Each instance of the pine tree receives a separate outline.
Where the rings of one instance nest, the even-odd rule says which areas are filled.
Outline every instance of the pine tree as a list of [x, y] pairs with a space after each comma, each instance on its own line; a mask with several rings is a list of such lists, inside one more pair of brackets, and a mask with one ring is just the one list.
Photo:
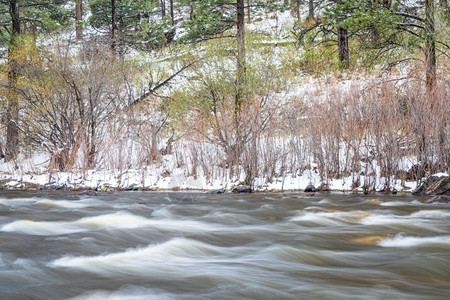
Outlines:
[[[112, 48], [120, 47], [117, 51], [122, 51], [127, 47], [131, 47], [143, 50], [149, 50], [161, 47], [172, 40], [174, 36], [174, 28], [170, 19], [165, 14], [165, 6], [158, 0], [90, 0], [89, 5], [91, 12], [91, 16], [89, 20], [90, 25], [96, 29], [106, 37], [109, 37]], [[158, 15], [165, 15], [161, 19]]]
[[428, 91], [432, 90], [436, 82], [436, 48], [438, 43], [448, 47], [441, 41], [437, 41], [435, 29], [435, 0], [427, 0], [421, 5], [409, 5], [398, 2], [393, 4], [388, 0], [379, 2], [371, 0], [338, 0], [324, 10], [322, 17], [317, 23], [299, 30], [298, 35], [300, 43], [322, 43], [336, 41], [338, 45], [339, 60], [342, 67], [348, 67], [350, 59], [349, 52], [349, 39], [353, 39], [359, 45], [363, 55], [371, 51], [375, 51], [374, 59], [384, 58], [388, 60], [392, 60], [390, 56], [397, 57], [393, 53], [405, 50], [414, 50], [420, 48], [424, 48], [424, 59], [426, 66], [426, 84]]
[[81, 40], [83, 35], [81, 21], [82, 23], [83, 15], [83, 1], [81, 0], [76, 0], [75, 14], [76, 24], [76, 36], [77, 40]]

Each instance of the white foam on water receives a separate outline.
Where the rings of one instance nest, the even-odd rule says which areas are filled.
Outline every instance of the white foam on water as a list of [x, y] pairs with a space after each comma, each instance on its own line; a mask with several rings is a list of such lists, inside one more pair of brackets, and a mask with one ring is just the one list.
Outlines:
[[18, 220], [3, 226], [0, 231], [9, 232], [18, 232], [26, 234], [46, 236], [47, 235], [60, 235], [86, 231], [88, 231], [94, 228], [117, 228], [122, 229], [142, 227], [148, 225], [149, 220], [143, 217], [137, 216], [124, 212], [117, 212], [119, 213], [108, 214], [91, 217], [86, 217], [75, 221], [63, 222], [51, 221], [53, 222], [45, 221]]
[[325, 212], [321, 211], [317, 212], [311, 212], [307, 211], [300, 214], [301, 215], [295, 216], [290, 218], [291, 221], [302, 222], [310, 222], [321, 225], [326, 226], [344, 225], [350, 223], [355, 223], [360, 219], [368, 215], [368, 212], [356, 211], [342, 212], [344, 211]]
[[123, 252], [99, 255], [97, 256], [81, 256], [77, 257], [69, 256], [65, 256], [48, 264], [52, 268], [69, 268], [107, 275], [118, 274], [137, 274], [135, 273], [148, 274], [158, 272], [163, 268], [168, 269], [172, 264], [180, 272], [180, 264], [192, 264], [199, 261], [202, 261], [220, 254], [220, 248], [197, 241], [189, 239], [179, 238], [175, 238], [164, 243], [155, 245], [150, 245], [144, 248], [137, 248], [129, 249]]
[[450, 211], [440, 210], [423, 210], [412, 213], [409, 215], [402, 216], [389, 214], [382, 215], [380, 214], [372, 215], [362, 218], [361, 223], [364, 225], [403, 225], [407, 226], [420, 227], [432, 229], [429, 224], [432, 219], [445, 219], [450, 217]]
[[425, 203], [420, 202], [416, 200], [414, 200], [410, 202], [400, 201], [393, 201], [383, 202], [378, 205], [382, 206], [390, 207], [401, 206], [411, 206], [424, 205]]
[[150, 289], [146, 289], [135, 287], [134, 289], [130, 287], [126, 289], [121, 289], [117, 291], [106, 291], [100, 290], [88, 292], [84, 294], [70, 299], [71, 300], [132, 300], [166, 300], [170, 300], [174, 299], [173, 297], [159, 293], [157, 291]]
[[39, 222], [27, 220], [18, 220], [5, 225], [1, 227], [0, 231], [7, 232], [17, 232], [30, 235], [37, 235], [41, 236], [52, 235], [58, 235], [74, 233], [78, 232], [85, 231], [85, 229], [79, 227], [72, 223], [66, 222]]
[[135, 228], [142, 227], [148, 225], [149, 219], [141, 216], [137, 216], [126, 212], [116, 212], [118, 213], [107, 214], [91, 217], [86, 217], [74, 222], [74, 224], [81, 226], [108, 227], [106, 228], [124, 228], [122, 229], [131, 228]]
[[387, 239], [380, 242], [377, 245], [384, 247], [411, 247], [427, 245], [446, 245], [450, 246], [450, 236], [445, 236], [423, 237], [408, 237], [401, 235], [399, 235], [392, 239]]
[[318, 206], [310, 206], [303, 209], [307, 211], [311, 210], [315, 210], [324, 211], [326, 212], [326, 209]]
[[361, 219], [361, 224], [366, 225], [385, 225], [398, 224], [413, 225], [415, 224], [411, 224], [411, 220], [406, 216], [402, 217], [403, 216], [391, 215], [372, 215]]
[[409, 203], [408, 202], [400, 201], [389, 201], [387, 202], [383, 202], [378, 205], [382, 206], [391, 207], [398, 206], [402, 206], [409, 205]]
[[450, 216], [450, 211], [448, 210], [422, 210], [411, 214], [410, 217], [413, 218], [425, 218], [432, 219], [449, 218]]
[[173, 216], [168, 207], [163, 207], [154, 211], [153, 211], [151, 215], [154, 217], [167, 218], [172, 218]]
[[9, 232], [18, 232], [31, 235], [59, 235], [87, 231], [102, 228], [127, 229], [147, 227], [156, 228], [161, 230], [165, 230], [181, 232], [209, 232], [230, 229], [224, 226], [204, 223], [196, 221], [171, 219], [155, 220], [131, 214], [120, 210], [120, 212], [90, 217], [85, 217], [75, 221], [63, 222], [59, 222], [20, 220], [14, 221], [1, 227], [0, 231]]
[[323, 212], [314, 213], [310, 212], [306, 212], [298, 216], [295, 216], [289, 219], [292, 221], [299, 222], [309, 222], [325, 226], [343, 225], [346, 223], [344, 222], [339, 220], [337, 215], [335, 213]]
[[40, 200], [40, 198], [36, 198], [32, 197], [34, 198], [18, 198], [10, 199], [4, 198], [0, 199], [0, 205], [9, 206], [27, 205], [31, 203], [33, 203], [39, 200]]
[[48, 199], [44, 199], [44, 200], [37, 201], [36, 204], [41, 205], [58, 207], [75, 209], [84, 208], [90, 206], [86, 203], [82, 203], [79, 201], [69, 201], [65, 200], [53, 201]]
[[325, 198], [325, 199], [320, 200], [318, 203], [321, 204], [331, 204], [332, 202], [330, 200]]

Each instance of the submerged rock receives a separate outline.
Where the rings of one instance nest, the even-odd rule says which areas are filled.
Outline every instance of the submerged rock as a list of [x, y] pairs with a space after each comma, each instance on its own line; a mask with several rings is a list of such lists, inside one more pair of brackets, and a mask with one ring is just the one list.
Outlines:
[[315, 189], [314, 185], [310, 184], [304, 189], [305, 194], [307, 191], [308, 193], [312, 192], [316, 192], [316, 187]]
[[97, 196], [97, 192], [93, 190], [85, 190], [80, 192], [77, 194], [80, 196]]
[[221, 194], [225, 192], [225, 188], [221, 189], [212, 190], [205, 193], [207, 194]]
[[232, 189], [232, 192], [235, 193], [252, 193], [253, 190], [252, 189], [250, 186], [242, 185], [238, 186], [237, 186]]
[[423, 196], [446, 195], [450, 195], [450, 176], [442, 175], [444, 176], [437, 176], [435, 175], [430, 177], [421, 184], [413, 193], [413, 195]]
[[438, 195], [433, 197], [426, 202], [428, 204], [440, 203], [445, 204], [449, 204], [450, 202], [450, 196], [446, 195]]

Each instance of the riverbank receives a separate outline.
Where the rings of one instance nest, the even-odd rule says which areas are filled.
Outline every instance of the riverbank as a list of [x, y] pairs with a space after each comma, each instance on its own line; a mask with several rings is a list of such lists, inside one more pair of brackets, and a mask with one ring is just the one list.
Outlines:
[[[171, 171], [151, 170], [128, 170], [124, 172], [112, 172], [91, 170], [84, 172], [67, 172], [45, 173], [38, 174], [34, 173], [21, 174], [20, 172], [12, 173], [0, 173], [0, 190], [36, 190], [99, 191], [103, 192], [110, 191], [206, 191], [221, 190], [230, 191], [236, 186], [242, 184], [243, 178], [231, 180], [224, 178], [208, 181], [204, 176], [187, 176], [182, 168]], [[401, 193], [409, 193], [417, 187], [417, 182], [397, 180], [389, 185], [395, 187], [389, 191], [384, 188], [386, 179], [382, 178], [366, 178], [362, 176], [349, 176], [337, 179], [331, 179], [323, 183], [315, 172], [306, 171], [299, 175], [290, 174], [270, 180], [263, 178], [257, 178], [251, 188], [256, 192], [293, 192], [304, 191], [306, 187], [312, 185], [317, 189], [321, 188], [334, 192], [354, 192], [361, 193], [365, 192], [365, 186], [370, 184], [372, 192]]]

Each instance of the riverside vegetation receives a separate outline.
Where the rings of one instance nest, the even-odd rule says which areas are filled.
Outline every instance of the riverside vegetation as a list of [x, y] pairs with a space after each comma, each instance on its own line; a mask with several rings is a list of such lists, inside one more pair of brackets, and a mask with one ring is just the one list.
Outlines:
[[202, 178], [206, 184], [219, 181], [224, 186], [226, 182], [243, 183], [262, 190], [281, 178], [306, 176], [314, 184], [328, 184], [345, 177], [352, 183], [346, 188], [366, 191], [404, 189], [407, 181], [420, 181], [437, 172], [448, 172], [450, 167], [449, 8], [446, 0], [418, 2], [349, 0], [331, 1], [245, 1], [241, 0], [161, 1], [105, 1], [101, 0], [53, 1], [0, 1], [0, 43], [3, 47], [0, 69], [0, 94], [2, 114], [0, 147], [3, 178], [23, 178], [24, 174], [47, 174], [49, 183], [54, 174], [79, 174], [83, 180], [93, 171], [110, 173], [122, 186], [128, 184], [122, 179], [133, 170], [137, 170], [144, 188], [147, 174], [167, 178], [181, 172], [185, 177]]

